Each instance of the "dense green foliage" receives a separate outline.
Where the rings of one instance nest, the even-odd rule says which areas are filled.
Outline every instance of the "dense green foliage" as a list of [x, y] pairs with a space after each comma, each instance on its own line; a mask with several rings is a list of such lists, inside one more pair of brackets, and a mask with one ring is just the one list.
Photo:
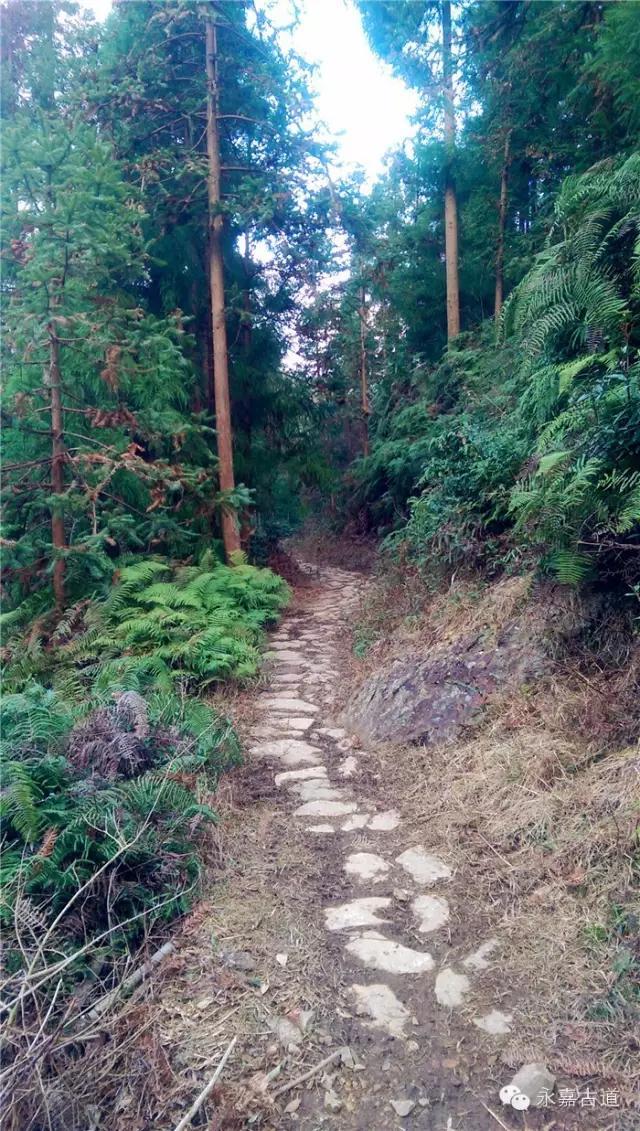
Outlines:
[[[460, 267], [463, 334], [444, 352], [444, 238], [441, 196], [445, 154], [429, 123], [439, 104], [430, 97], [424, 111], [425, 134], [419, 134], [412, 152], [399, 152], [365, 205], [353, 273], [365, 281], [371, 314], [367, 345], [371, 391], [371, 454], [353, 465], [347, 507], [360, 525], [388, 536], [388, 543], [437, 569], [464, 563], [498, 570], [528, 559], [573, 584], [600, 578], [626, 591], [637, 584], [640, 543], [640, 157], [637, 151], [638, 25], [634, 5], [523, 4], [463, 5], [458, 25], [458, 139], [455, 162], [460, 218]], [[409, 82], [426, 93], [437, 86], [437, 41], [428, 32], [439, 5], [363, 3], [359, 4], [374, 48]], [[498, 240], [502, 249], [506, 305], [495, 328], [482, 320], [492, 313]], [[502, 173], [505, 205], [503, 234], [497, 226]]]

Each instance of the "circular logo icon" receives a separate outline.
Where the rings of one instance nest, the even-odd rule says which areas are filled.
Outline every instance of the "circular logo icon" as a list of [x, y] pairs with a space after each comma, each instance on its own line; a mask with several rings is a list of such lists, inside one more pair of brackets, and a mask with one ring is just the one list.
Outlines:
[[500, 1099], [504, 1105], [510, 1105], [514, 1097], [519, 1094], [519, 1090], [517, 1086], [510, 1084], [502, 1087], [499, 1094]]

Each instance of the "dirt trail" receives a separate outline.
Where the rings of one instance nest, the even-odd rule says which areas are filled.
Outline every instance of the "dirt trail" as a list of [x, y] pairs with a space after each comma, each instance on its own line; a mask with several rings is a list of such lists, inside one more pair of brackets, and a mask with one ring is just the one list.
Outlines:
[[[339, 661], [361, 591], [361, 578], [344, 570], [326, 567], [308, 592], [303, 591], [268, 645], [265, 688], [254, 697], [255, 714], [246, 739], [246, 763], [233, 788], [232, 816], [222, 832], [228, 882], [224, 891], [216, 884], [208, 910], [187, 933], [186, 972], [173, 982], [173, 1003], [164, 996], [168, 1039], [181, 1029], [182, 1061], [199, 1070], [193, 1081], [194, 1092], [232, 1036], [239, 1040], [225, 1072], [216, 1126], [250, 1126], [309, 1130], [321, 1127], [383, 1131], [404, 1126], [433, 1131], [494, 1131], [498, 1128], [610, 1127], [606, 1118], [594, 1124], [588, 1112], [517, 1111], [502, 1106], [498, 1094], [514, 1073], [501, 1062], [500, 1050], [513, 1026], [513, 997], [501, 978], [501, 939], [490, 934], [486, 909], [473, 906], [473, 877], [459, 877], [445, 847], [430, 845], [403, 815], [404, 779], [378, 773], [378, 761], [342, 730], [333, 715], [340, 679]], [[342, 1048], [350, 1050], [304, 1084], [273, 1098], [277, 1090]]]

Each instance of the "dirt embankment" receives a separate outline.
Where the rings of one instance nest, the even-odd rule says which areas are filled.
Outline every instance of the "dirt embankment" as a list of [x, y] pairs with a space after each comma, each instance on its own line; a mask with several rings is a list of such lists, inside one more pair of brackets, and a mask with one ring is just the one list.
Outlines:
[[518, 1024], [499, 1055], [506, 1064], [540, 1059], [583, 1089], [612, 1087], [622, 1104], [636, 1104], [640, 1074], [640, 864], [638, 826], [640, 807], [640, 662], [631, 637], [615, 615], [606, 616], [600, 601], [583, 602], [557, 586], [541, 587], [528, 578], [511, 578], [481, 589], [460, 583], [446, 594], [427, 597], [417, 587], [387, 576], [371, 587], [355, 637], [362, 656], [345, 697], [345, 718], [374, 748], [378, 773], [411, 800], [415, 832], [450, 854], [468, 897], [468, 926], [487, 917], [506, 942], [498, 976]]

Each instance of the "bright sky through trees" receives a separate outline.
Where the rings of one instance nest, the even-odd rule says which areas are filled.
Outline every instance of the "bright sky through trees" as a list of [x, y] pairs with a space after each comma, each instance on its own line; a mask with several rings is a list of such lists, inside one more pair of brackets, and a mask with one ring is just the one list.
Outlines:
[[[359, 14], [347, 0], [304, 0], [299, 6], [301, 22], [291, 35], [291, 45], [305, 60], [317, 64], [319, 69], [312, 85], [317, 92], [317, 111], [338, 144], [338, 152], [342, 163], [362, 165], [370, 182], [381, 171], [385, 153], [411, 133], [410, 117], [417, 105], [416, 95], [390, 73], [389, 68], [373, 55], [363, 31]], [[292, 0], [277, 0], [269, 7], [276, 24], [288, 25], [292, 18]], [[102, 20], [111, 9], [111, 0], [83, 0]]]

